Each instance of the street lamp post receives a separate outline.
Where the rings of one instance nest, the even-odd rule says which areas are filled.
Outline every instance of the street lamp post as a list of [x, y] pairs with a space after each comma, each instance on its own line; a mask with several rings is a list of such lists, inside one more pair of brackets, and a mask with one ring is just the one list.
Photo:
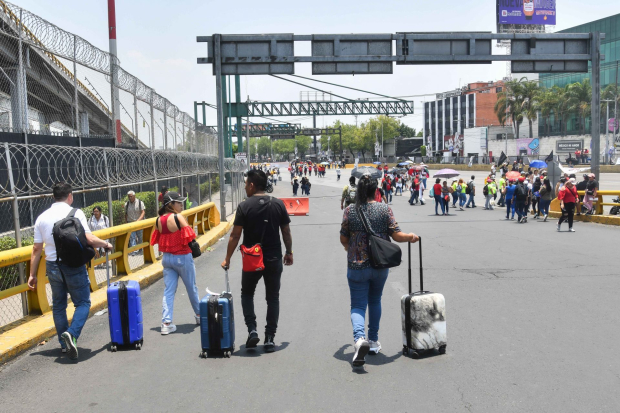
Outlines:
[[[606, 116], [606, 121], [605, 125], [606, 131], [606, 144], [605, 149], [604, 160], [605, 164], [609, 164], [609, 118], [610, 120], [609, 113], [609, 102], [615, 102], [615, 100], [601, 100], [602, 102], [606, 102], [607, 111]], [[614, 133], [615, 131], [615, 124], [614, 126]]]

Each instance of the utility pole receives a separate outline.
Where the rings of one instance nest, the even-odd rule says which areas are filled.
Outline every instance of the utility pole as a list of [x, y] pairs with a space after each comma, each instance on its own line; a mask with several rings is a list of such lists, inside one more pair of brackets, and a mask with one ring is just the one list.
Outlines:
[[118, 144], [122, 143], [120, 111], [120, 103], [118, 83], [118, 62], [117, 55], [116, 32], [115, 7], [115, 0], [108, 0], [108, 16], [109, 38], [110, 65], [112, 101], [112, 113], [114, 129], [113, 133]]

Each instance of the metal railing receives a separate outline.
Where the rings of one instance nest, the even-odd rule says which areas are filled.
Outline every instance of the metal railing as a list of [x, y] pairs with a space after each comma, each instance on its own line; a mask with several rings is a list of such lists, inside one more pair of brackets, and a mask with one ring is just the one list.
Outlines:
[[[135, 270], [130, 267], [129, 255], [141, 250], [144, 256], [144, 265], [151, 265], [157, 261], [157, 255], [154, 247], [150, 245], [151, 236], [155, 228], [156, 217], [145, 220], [113, 227], [93, 232], [98, 238], [113, 240], [114, 250], [108, 257], [111, 265], [111, 278], [130, 274]], [[0, 292], [0, 304], [18, 295], [26, 293], [27, 299], [27, 315], [45, 314], [51, 310], [46, 289], [49, 282], [46, 276], [45, 257], [43, 253], [37, 272], [37, 285], [35, 290], [30, 290], [25, 282]], [[197, 235], [204, 235], [212, 228], [220, 224], [219, 213], [214, 203], [211, 202], [185, 211], [181, 213], [187, 220], [189, 225], [195, 229]], [[25, 265], [26, 269], [26, 274], [30, 274], [30, 260], [33, 247], [28, 246], [0, 252], [0, 269], [11, 266]], [[98, 282], [95, 275], [95, 267], [106, 263], [106, 256], [92, 259], [88, 269], [88, 274], [92, 291], [97, 291], [105, 281]], [[129, 247], [130, 234], [139, 230], [142, 234], [142, 240], [137, 245]], [[0, 305], [0, 318], [3, 318], [1, 312], [5, 310], [5, 306]]]
[[[604, 202], [604, 197], [615, 196], [616, 198], [620, 198], [620, 190], [597, 190], [597, 196], [593, 200], [594, 215], [605, 215], [604, 208], [606, 206], [616, 207], [620, 208], [620, 203], [608, 202]], [[550, 207], [550, 211], [561, 212], [560, 205], [560, 201], [556, 198], [552, 200]], [[586, 191], [577, 191], [580, 196], [584, 196]], [[577, 206], [579, 209], [583, 202], [579, 202]], [[611, 214], [612, 216], [616, 216], [616, 214]], [[617, 215], [619, 219], [620, 215]]]

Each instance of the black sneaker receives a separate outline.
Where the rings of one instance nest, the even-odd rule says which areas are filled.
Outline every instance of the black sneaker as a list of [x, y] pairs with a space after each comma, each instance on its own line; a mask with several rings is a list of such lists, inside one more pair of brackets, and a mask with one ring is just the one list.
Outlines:
[[68, 355], [71, 360], [77, 360], [78, 358], [77, 339], [67, 332], [65, 332], [61, 335], [61, 339], [65, 342], [65, 346], [64, 346], [67, 350]]
[[256, 331], [255, 330], [251, 332], [250, 331], [248, 338], [246, 342], [246, 348], [256, 348], [260, 340], [258, 335]]
[[274, 342], [275, 336], [266, 334], [265, 336], [264, 345], [264, 350], [266, 353], [270, 353], [275, 351], [275, 344]]

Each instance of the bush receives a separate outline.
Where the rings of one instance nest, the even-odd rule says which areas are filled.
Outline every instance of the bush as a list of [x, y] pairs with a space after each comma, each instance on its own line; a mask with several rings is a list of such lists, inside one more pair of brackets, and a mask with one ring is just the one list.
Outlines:
[[[136, 198], [140, 200], [144, 203], [146, 212], [145, 213], [145, 218], [155, 217], [157, 214], [157, 207], [155, 193], [153, 192], [140, 192], [136, 194]], [[125, 223], [125, 204], [128, 200], [128, 196], [124, 196], [121, 201], [112, 201], [113, 215], [113, 221], [114, 225], [119, 225]], [[82, 209], [82, 210], [86, 216], [87, 220], [91, 218], [93, 209], [95, 206], [101, 207], [103, 214], [109, 217], [108, 205], [108, 201], [102, 201], [100, 202], [94, 203], [87, 207]]]
[[[18, 284], [19, 274], [18, 265], [10, 265], [12, 266], [7, 266], [0, 269], [0, 289], [7, 289], [15, 286]], [[10, 236], [0, 237], [0, 251], [4, 251], [17, 248], [16, 240]], [[28, 246], [33, 245], [34, 241], [33, 237], [22, 239], [22, 246]], [[29, 274], [25, 274], [26, 278]]]
[[213, 178], [212, 177], [211, 182], [207, 181], [201, 184], [200, 185], [200, 192], [202, 200], [207, 198], [207, 194], [209, 194], [209, 187], [211, 184], [211, 192], [212, 194], [218, 191], [219, 191], [219, 176], [217, 176]]

